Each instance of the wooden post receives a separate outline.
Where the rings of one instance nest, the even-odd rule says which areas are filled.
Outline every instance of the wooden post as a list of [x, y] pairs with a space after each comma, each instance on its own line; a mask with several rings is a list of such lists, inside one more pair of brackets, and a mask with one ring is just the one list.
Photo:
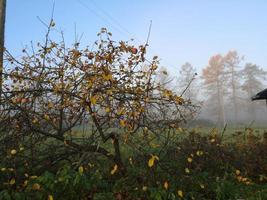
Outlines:
[[0, 107], [1, 105], [2, 90], [3, 80], [3, 61], [4, 47], [4, 40], [5, 24], [6, 5], [6, 0], [0, 0]]

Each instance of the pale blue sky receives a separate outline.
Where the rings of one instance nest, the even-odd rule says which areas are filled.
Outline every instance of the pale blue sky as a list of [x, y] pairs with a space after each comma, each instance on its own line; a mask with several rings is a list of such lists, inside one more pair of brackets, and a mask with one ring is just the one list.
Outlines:
[[[97, 39], [96, 34], [101, 27], [105, 27], [113, 33], [115, 40], [127, 40], [131, 38], [135, 38], [137, 43], [144, 43], [146, 39], [150, 20], [153, 20], [152, 30], [150, 40], [150, 54], [155, 54], [162, 58], [162, 65], [166, 66], [173, 72], [178, 72], [180, 66], [187, 61], [193, 64], [199, 70], [207, 65], [209, 57], [217, 53], [225, 54], [229, 50], [236, 49], [240, 54], [245, 56], [245, 61], [255, 63], [261, 66], [267, 70], [267, 0], [261, 0], [145, 0], [55, 0], [55, 8], [54, 17], [58, 29], [63, 30], [65, 35], [66, 40], [70, 43], [74, 41], [75, 23], [77, 32], [80, 36], [83, 32], [81, 43], [85, 45], [90, 45]], [[53, 0], [7, 0], [6, 37], [6, 47], [16, 55], [19, 55], [19, 50], [32, 41], [39, 41], [44, 39], [45, 28], [40, 22], [37, 17], [38, 15], [43, 21], [48, 21], [51, 15]]]

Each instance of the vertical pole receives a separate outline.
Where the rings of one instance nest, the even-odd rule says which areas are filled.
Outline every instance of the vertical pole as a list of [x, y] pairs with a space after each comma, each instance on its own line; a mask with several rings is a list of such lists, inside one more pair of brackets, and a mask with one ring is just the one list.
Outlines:
[[0, 107], [1, 105], [2, 90], [3, 80], [3, 62], [4, 46], [4, 38], [5, 26], [5, 22], [6, 6], [6, 0], [0, 0]]

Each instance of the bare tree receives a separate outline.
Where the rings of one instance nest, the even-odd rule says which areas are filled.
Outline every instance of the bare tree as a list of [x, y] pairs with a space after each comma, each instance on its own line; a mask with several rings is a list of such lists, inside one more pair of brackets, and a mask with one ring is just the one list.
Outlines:
[[[209, 61], [209, 65], [205, 68], [203, 69], [202, 73], [202, 77], [204, 80], [204, 86], [206, 86], [207, 93], [209, 96], [209, 101], [210, 101], [208, 105], [218, 117], [218, 123], [222, 126], [224, 126], [226, 122], [225, 122], [224, 101], [224, 95], [225, 89], [224, 85], [225, 79], [225, 73], [224, 69], [225, 69], [223, 56], [219, 54], [216, 55], [211, 57]], [[216, 102], [215, 104], [213, 103]]]
[[[137, 48], [127, 42], [122, 41], [117, 43], [111, 39], [111, 34], [103, 27], [99, 35], [101, 39], [95, 42], [96, 50], [80, 49], [79, 44], [66, 48], [64, 40], [59, 43], [53, 41], [47, 36], [44, 44], [38, 44], [36, 50], [23, 50], [24, 57], [16, 59], [6, 50], [6, 56], [8, 67], [5, 72], [6, 79], [3, 85], [3, 109], [0, 113], [0, 131], [1, 135], [0, 142], [0, 157], [4, 155], [7, 148], [22, 145], [29, 151], [31, 156], [29, 159], [32, 165], [39, 162], [39, 158], [34, 156], [38, 145], [46, 143], [48, 147], [43, 160], [48, 159], [47, 155], [57, 158], [52, 161], [63, 158], [53, 149], [51, 141], [55, 141], [64, 154], [64, 159], [68, 159], [74, 154], [79, 155], [81, 160], [92, 158], [91, 154], [103, 156], [114, 162], [123, 174], [126, 170], [122, 160], [120, 146], [122, 142], [133, 148], [142, 149], [143, 141], [134, 142], [133, 135], [139, 134], [144, 131], [156, 136], [166, 138], [166, 142], [171, 140], [161, 134], [166, 133], [175, 133], [177, 128], [189, 118], [194, 111], [194, 106], [170, 90], [166, 88], [164, 84], [159, 84], [155, 81], [159, 62], [157, 56], [147, 63], [145, 58], [146, 50], [145, 46], [141, 45]], [[73, 136], [74, 129], [88, 124], [90, 128], [83, 138]], [[104, 144], [108, 141], [112, 141], [113, 151], [109, 151]], [[48, 31], [55, 26], [51, 21]]]
[[224, 58], [225, 65], [226, 69], [226, 73], [229, 78], [228, 81], [230, 96], [231, 96], [230, 99], [234, 109], [234, 122], [237, 123], [238, 119], [238, 98], [237, 94], [238, 92], [239, 80], [240, 76], [238, 76], [238, 66], [242, 58], [239, 57], [237, 52], [235, 51], [229, 51]]
[[160, 85], [161, 85], [167, 89], [171, 89], [172, 77], [170, 77], [169, 73], [167, 69], [168, 68], [163, 67], [160, 67], [157, 73], [156, 78], [156, 82]]
[[245, 67], [241, 72], [241, 74], [244, 80], [244, 82], [242, 85], [242, 90], [246, 92], [247, 96], [247, 102], [249, 115], [250, 115], [252, 120], [254, 120], [256, 116], [256, 111], [255, 102], [251, 102], [250, 98], [264, 88], [262, 81], [266, 79], [267, 71], [266, 73], [263, 69], [256, 65], [251, 63], [247, 63], [245, 66]]
[[[197, 76], [196, 68], [195, 68], [188, 62], [186, 62], [186, 63], [182, 65], [180, 71], [179, 70], [178, 85], [178, 89], [180, 93], [183, 93], [183, 97], [195, 103], [198, 102], [197, 98], [199, 89], [197, 89], [196, 80], [196, 74]], [[184, 94], [183, 92], [184, 90]]]

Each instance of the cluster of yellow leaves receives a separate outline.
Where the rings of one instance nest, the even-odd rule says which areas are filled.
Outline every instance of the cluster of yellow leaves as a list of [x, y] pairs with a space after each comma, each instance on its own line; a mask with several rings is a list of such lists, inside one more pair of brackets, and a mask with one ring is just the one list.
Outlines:
[[3, 172], [8, 171], [13, 172], [15, 170], [12, 168], [6, 168], [5, 167], [1, 168], [2, 173]]
[[251, 183], [250, 179], [245, 177], [239, 176], [236, 177], [238, 181], [243, 183], [247, 185], [250, 185]]
[[203, 155], [203, 151], [198, 150], [196, 153], [197, 156], [202, 156]]
[[237, 169], [236, 170], [235, 172], [236, 178], [238, 181], [243, 183], [247, 185], [251, 184], [251, 180], [249, 178], [241, 176], [241, 171]]
[[163, 96], [167, 98], [171, 98], [173, 95], [172, 91], [170, 90], [165, 89], [164, 91], [163, 89]]
[[112, 79], [112, 74], [108, 73], [109, 74], [104, 74], [102, 75], [103, 79], [107, 81], [111, 81]]

